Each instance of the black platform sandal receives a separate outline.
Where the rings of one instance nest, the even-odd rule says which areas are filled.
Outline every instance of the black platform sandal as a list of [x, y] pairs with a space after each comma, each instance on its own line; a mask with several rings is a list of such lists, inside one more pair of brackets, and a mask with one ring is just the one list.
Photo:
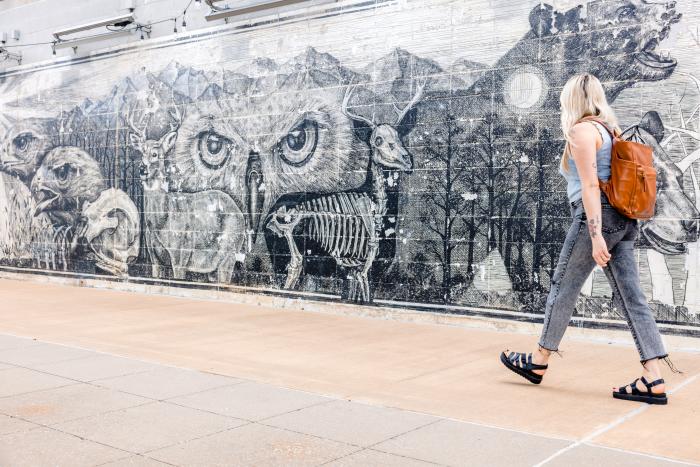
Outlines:
[[[613, 391], [613, 397], [617, 399], [644, 402], [651, 404], [666, 405], [668, 401], [666, 393], [662, 393], [656, 394], [651, 391], [651, 388], [660, 384], [664, 384], [664, 379], [658, 379], [650, 383], [643, 377], [641, 377], [642, 384], [646, 385], [646, 391], [640, 391], [637, 387], [637, 383], [640, 379], [638, 378], [628, 385], [622, 387], [617, 391]], [[630, 391], [626, 390], [629, 385]]]
[[511, 352], [506, 356], [506, 352], [502, 352], [500, 356], [501, 362], [509, 369], [515, 373], [523, 377], [533, 384], [540, 384], [544, 376], [533, 372], [533, 370], [546, 370], [549, 365], [541, 365], [532, 363], [532, 353], [528, 354], [516, 352]]

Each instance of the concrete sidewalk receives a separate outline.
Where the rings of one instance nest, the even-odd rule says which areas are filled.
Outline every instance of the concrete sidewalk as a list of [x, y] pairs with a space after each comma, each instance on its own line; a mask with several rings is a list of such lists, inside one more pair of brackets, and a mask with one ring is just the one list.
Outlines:
[[527, 349], [536, 341], [533, 335], [410, 323], [254, 306], [1, 280], [0, 343], [0, 466], [10, 465], [185, 465], [505, 465], [679, 465], [671, 460], [700, 463], [700, 378], [700, 354], [675, 350], [673, 360], [686, 374], [667, 376], [672, 395], [666, 408], [612, 400], [609, 387], [637, 378], [636, 353], [631, 346], [570, 339], [564, 343], [565, 359], [556, 359], [542, 386], [533, 386], [504, 371], [496, 357], [503, 347]]

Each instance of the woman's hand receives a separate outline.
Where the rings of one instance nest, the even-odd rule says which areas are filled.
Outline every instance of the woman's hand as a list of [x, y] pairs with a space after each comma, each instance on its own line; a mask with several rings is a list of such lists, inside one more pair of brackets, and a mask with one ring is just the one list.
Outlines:
[[611, 259], [611, 255], [608, 250], [605, 240], [602, 235], [591, 236], [592, 246], [592, 256], [599, 267], [606, 267], [607, 263]]

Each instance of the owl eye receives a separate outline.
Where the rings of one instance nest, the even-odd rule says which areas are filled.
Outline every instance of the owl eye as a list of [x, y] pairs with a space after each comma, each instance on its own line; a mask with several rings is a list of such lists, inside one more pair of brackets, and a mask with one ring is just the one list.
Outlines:
[[226, 163], [231, 154], [234, 144], [231, 140], [213, 131], [207, 131], [199, 134], [197, 143], [198, 147], [198, 154], [200, 159], [205, 166], [211, 169], [219, 169]]
[[27, 150], [33, 138], [30, 134], [21, 134], [14, 138], [13, 143], [14, 146], [18, 152], [23, 152]]
[[318, 123], [310, 119], [305, 119], [291, 129], [285, 137], [277, 144], [277, 151], [283, 161], [292, 166], [300, 166], [306, 163], [313, 154], [316, 148], [318, 140]]
[[375, 139], [375, 146], [381, 146], [383, 144], [384, 140], [381, 136], [377, 136]]

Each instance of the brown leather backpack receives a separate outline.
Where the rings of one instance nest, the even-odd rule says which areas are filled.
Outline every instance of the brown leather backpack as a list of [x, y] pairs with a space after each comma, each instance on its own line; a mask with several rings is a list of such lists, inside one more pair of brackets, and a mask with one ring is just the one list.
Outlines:
[[653, 152], [651, 147], [637, 142], [623, 140], [602, 120], [593, 116], [583, 117], [580, 121], [594, 121], [602, 125], [611, 136], [612, 141], [611, 160], [611, 175], [608, 181], [599, 180], [600, 187], [607, 197], [611, 205], [627, 218], [648, 220], [654, 215], [656, 199], [656, 171], [653, 164]]

